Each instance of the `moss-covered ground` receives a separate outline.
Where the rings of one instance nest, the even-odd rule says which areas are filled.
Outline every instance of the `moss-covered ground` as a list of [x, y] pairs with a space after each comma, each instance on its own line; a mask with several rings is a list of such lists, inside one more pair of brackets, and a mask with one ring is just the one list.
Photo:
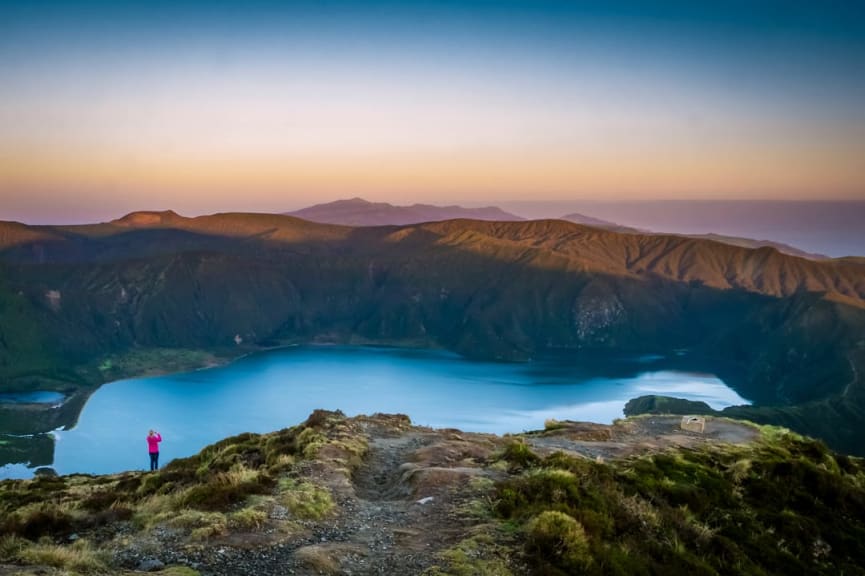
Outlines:
[[502, 456], [524, 471], [496, 485], [495, 511], [503, 521], [516, 523], [521, 533], [525, 558], [538, 574], [822, 574], [865, 574], [865, 464], [860, 460], [832, 453], [822, 443], [767, 426], [756, 443], [745, 446], [722, 445], [692, 449], [675, 449], [605, 464], [556, 452], [544, 458], [530, 456], [524, 444], [508, 448]]

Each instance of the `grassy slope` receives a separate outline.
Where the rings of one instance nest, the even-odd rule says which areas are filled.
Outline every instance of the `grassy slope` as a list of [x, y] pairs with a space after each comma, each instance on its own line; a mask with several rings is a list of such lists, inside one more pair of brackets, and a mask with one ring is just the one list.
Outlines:
[[865, 468], [860, 461], [830, 453], [820, 443], [771, 429], [764, 431], [764, 439], [753, 446], [673, 451], [610, 464], [592, 462], [558, 454], [540, 460], [516, 445], [509, 455], [512, 462], [525, 464], [527, 472], [498, 486], [496, 509], [501, 516], [519, 524], [525, 536], [525, 551], [538, 574], [863, 574], [865, 528]]
[[[748, 445], [707, 444], [700, 448], [676, 449], [609, 462], [592, 461], [559, 452], [540, 458], [518, 437], [511, 437], [502, 451], [477, 464], [500, 480], [475, 482], [479, 499], [469, 505], [476, 520], [473, 525], [455, 524], [461, 542], [442, 555], [427, 576], [448, 574], [507, 575], [509, 566], [528, 566], [532, 574], [554, 575], [565, 574], [862, 574], [865, 557], [865, 465], [862, 460], [835, 454], [820, 443], [774, 428], [762, 428], [759, 439]], [[199, 547], [254, 544], [277, 503], [290, 509], [290, 517], [308, 527], [331, 514], [335, 505], [329, 488], [299, 477], [300, 472], [332, 464], [350, 476], [368, 448], [355, 421], [334, 413], [316, 412], [302, 425], [265, 435], [245, 434], [220, 441], [190, 458], [176, 460], [157, 473], [129, 473], [104, 477], [76, 476], [0, 482], [0, 561], [38, 565], [48, 558], [84, 573], [115, 573], [111, 535], [122, 529], [126, 545], [138, 539], [147, 543], [151, 529], [171, 530], [175, 540]], [[71, 532], [81, 536], [76, 544], [68, 542]]]

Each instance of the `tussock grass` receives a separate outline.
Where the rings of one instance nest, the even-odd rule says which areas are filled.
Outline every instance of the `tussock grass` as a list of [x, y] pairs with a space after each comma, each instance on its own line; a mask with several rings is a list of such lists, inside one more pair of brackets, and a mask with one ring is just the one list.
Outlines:
[[267, 515], [264, 511], [253, 508], [244, 508], [232, 513], [228, 517], [228, 527], [235, 530], [241, 530], [248, 531], [261, 529], [267, 521]]
[[270, 468], [274, 473], [279, 473], [290, 469], [296, 462], [294, 456], [287, 454], [277, 454], [271, 462], [267, 462]]
[[547, 431], [551, 431], [560, 429], [565, 428], [566, 424], [555, 419], [551, 418], [545, 420], [544, 425], [544, 429]]
[[310, 459], [315, 457], [319, 449], [327, 443], [326, 437], [314, 428], [306, 428], [297, 436], [297, 447], [300, 452], [305, 458]]
[[4, 534], [16, 535], [35, 540], [43, 536], [58, 536], [71, 533], [76, 522], [76, 517], [71, 503], [63, 502], [39, 502], [24, 506], [5, 516], [0, 524], [0, 530]]
[[217, 536], [221, 536], [227, 534], [227, 524], [216, 523], [193, 529], [190, 533], [189, 540], [198, 541], [206, 540]]
[[500, 458], [515, 467], [520, 467], [524, 468], [536, 464], [540, 459], [531, 449], [527, 443], [521, 439], [512, 439], [508, 441], [503, 450]]
[[0, 540], [0, 562], [11, 562], [16, 560], [18, 555], [23, 549], [32, 544], [29, 540], [13, 535], [5, 535]]
[[302, 519], [318, 520], [326, 516], [332, 511], [334, 504], [329, 491], [312, 483], [286, 478], [279, 482], [279, 501], [288, 508], [293, 515]]
[[175, 512], [165, 512], [153, 518], [153, 524], [163, 524], [170, 527], [189, 531], [190, 540], [205, 540], [212, 537], [225, 534], [228, 528], [228, 520], [225, 514], [218, 512], [207, 512], [191, 509], [185, 509]]
[[193, 485], [183, 491], [178, 497], [183, 506], [207, 510], [223, 510], [236, 503], [241, 501], [251, 494], [258, 494], [266, 492], [272, 483], [270, 476], [259, 469], [251, 469], [242, 464], [236, 464], [229, 470], [212, 475], [207, 481]]
[[172, 566], [164, 569], [160, 571], [152, 573], [155, 576], [200, 576], [200, 574], [197, 570], [184, 566]]
[[461, 541], [456, 545], [438, 554], [438, 561], [437, 565], [424, 572], [422, 576], [512, 576], [512, 572], [509, 559], [513, 549], [511, 542], [502, 543], [503, 537], [502, 533], [491, 533], [487, 526], [482, 526], [471, 536]]
[[64, 546], [48, 543], [38, 543], [32, 544], [20, 550], [16, 555], [16, 559], [24, 564], [35, 565], [45, 565], [65, 570], [69, 570], [82, 573], [92, 573], [105, 572], [107, 568], [106, 556], [102, 553], [95, 551], [86, 540], [81, 539], [69, 546]]

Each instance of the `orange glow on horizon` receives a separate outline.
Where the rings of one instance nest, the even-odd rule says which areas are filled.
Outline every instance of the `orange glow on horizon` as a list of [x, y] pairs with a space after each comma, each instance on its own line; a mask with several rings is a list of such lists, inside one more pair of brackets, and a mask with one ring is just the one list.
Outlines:
[[375, 152], [336, 156], [322, 153], [248, 156], [225, 154], [139, 157], [127, 150], [97, 156], [81, 152], [22, 150], [0, 153], [0, 194], [24, 194], [29, 190], [75, 191], [85, 201], [90, 189], [95, 197], [109, 189], [145, 199], [181, 193], [194, 199], [228, 200], [240, 193], [261, 203], [292, 193], [294, 198], [341, 197], [358, 194], [397, 202], [434, 201], [470, 193], [473, 200], [505, 201], [530, 198], [559, 199], [587, 198], [610, 199], [701, 199], [729, 198], [737, 192], [744, 198], [809, 199], [819, 190], [825, 199], [862, 199], [862, 191], [856, 185], [865, 181], [865, 169], [855, 154], [841, 150], [769, 149], [728, 147], [706, 150], [673, 149], [661, 145], [652, 150], [624, 150], [618, 154], [605, 150], [492, 152], [453, 153]]

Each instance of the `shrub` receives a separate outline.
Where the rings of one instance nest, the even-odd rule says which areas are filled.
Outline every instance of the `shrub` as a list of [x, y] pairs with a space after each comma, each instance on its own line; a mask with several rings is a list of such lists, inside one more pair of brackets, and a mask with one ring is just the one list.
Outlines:
[[579, 570], [584, 570], [592, 561], [588, 542], [584, 528], [576, 519], [564, 513], [550, 510], [543, 512], [530, 521], [527, 526], [526, 551], [530, 558], [541, 564], [549, 563], [570, 573]]

